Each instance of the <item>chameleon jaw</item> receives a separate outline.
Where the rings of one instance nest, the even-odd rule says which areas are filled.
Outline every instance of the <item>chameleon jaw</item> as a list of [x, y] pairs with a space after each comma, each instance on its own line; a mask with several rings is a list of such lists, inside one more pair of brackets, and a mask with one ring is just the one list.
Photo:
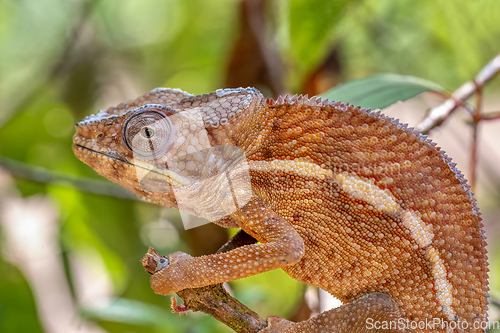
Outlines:
[[133, 159], [132, 162], [113, 154], [109, 154], [93, 150], [84, 146], [77, 144], [73, 144], [73, 150], [76, 156], [87, 164], [93, 159], [98, 160], [106, 159], [121, 163], [130, 168], [138, 168], [144, 173], [152, 172], [158, 175], [166, 178], [171, 185], [182, 186], [188, 186], [192, 183], [187, 178], [167, 169], [160, 169], [155, 167], [148, 162], [137, 159]]
[[180, 186], [178, 187], [185, 186], [189, 186], [192, 182], [187, 179], [187, 178], [180, 175], [166, 168], [162, 169], [157, 168], [153, 166], [145, 161], [138, 159], [134, 159], [132, 163], [128, 163], [133, 166], [141, 169], [147, 172], [153, 172], [159, 175], [165, 176], [169, 181], [173, 185]]

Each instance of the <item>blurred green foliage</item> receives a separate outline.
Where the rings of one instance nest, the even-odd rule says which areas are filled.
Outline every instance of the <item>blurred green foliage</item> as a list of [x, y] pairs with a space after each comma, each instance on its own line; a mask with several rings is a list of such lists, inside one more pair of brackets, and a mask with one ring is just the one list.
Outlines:
[[[175, 87], [197, 94], [209, 92], [222, 87], [231, 50], [237, 37], [240, 21], [238, 0], [119, 0], [38, 0], [1, 0], [0, 5], [0, 158], [8, 158], [36, 167], [67, 175], [48, 182], [27, 180], [20, 175], [14, 184], [24, 197], [40, 194], [49, 197], [58, 210], [60, 223], [59, 247], [66, 264], [68, 284], [73, 287], [75, 273], [68, 263], [72, 256], [97, 259], [103, 264], [113, 283], [113, 301], [96, 308], [81, 308], [81, 314], [109, 332], [230, 332], [227, 328], [205, 315], [191, 314], [188, 319], [170, 313], [168, 298], [157, 296], [150, 290], [149, 281], [138, 260], [153, 240], [146, 231], [160, 219], [171, 221], [162, 226], [170, 238], [158, 248], [164, 253], [189, 250], [178, 214], [147, 203], [115, 197], [110, 186], [108, 196], [89, 193], [92, 189], [76, 187], [72, 177], [105, 181], [75, 158], [71, 150], [73, 124], [84, 116], [158, 86]], [[340, 69], [335, 80], [342, 82], [382, 72], [413, 75], [437, 82], [449, 90], [469, 79], [500, 50], [500, 0], [344, 0], [334, 1], [312, 0], [268, 1], [267, 5], [268, 42], [275, 47], [285, 69], [283, 81], [287, 90], [298, 93], [307, 76], [318, 68], [335, 49]], [[279, 270], [231, 283], [235, 296], [263, 316], [274, 314], [289, 316], [300, 301], [303, 286]], [[14, 265], [0, 257], [0, 332], [43, 332], [28, 282]]]

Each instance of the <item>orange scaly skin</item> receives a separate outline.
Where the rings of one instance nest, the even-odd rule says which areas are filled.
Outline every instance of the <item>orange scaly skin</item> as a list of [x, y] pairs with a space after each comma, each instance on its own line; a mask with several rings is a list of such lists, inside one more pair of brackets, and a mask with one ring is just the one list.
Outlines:
[[[256, 89], [223, 89], [207, 95], [196, 96], [174, 89], [156, 89], [134, 101], [112, 108], [79, 122], [74, 140], [74, 150], [77, 156], [100, 174], [147, 199], [165, 206], [179, 208], [171, 187], [179, 175], [192, 179], [203, 178], [184, 162], [179, 172], [164, 174], [166, 156], [181, 160], [201, 147], [200, 129], [206, 130], [211, 146], [224, 145], [243, 148], [250, 176], [252, 196], [247, 204], [214, 222], [225, 227], [239, 227], [258, 240], [260, 244], [244, 246], [225, 253], [193, 258], [187, 255], [171, 255], [169, 265], [152, 276], [151, 285], [156, 293], [167, 295], [186, 288], [193, 288], [243, 278], [279, 267], [295, 279], [320, 287], [344, 302], [342, 307], [328, 311], [301, 323], [292, 323], [275, 316], [269, 317], [269, 327], [261, 332], [361, 332], [385, 323], [430, 322], [452, 325], [461, 322], [465, 332], [483, 332], [475, 326], [487, 320], [487, 258], [480, 214], [465, 179], [446, 155], [428, 139], [382, 114], [340, 103], [321, 102], [318, 98], [299, 96], [265, 100]], [[125, 143], [128, 135], [127, 120], [153, 108], [147, 104], [162, 105], [165, 117], [193, 110], [201, 113], [201, 120], [172, 121], [172, 127], [159, 142], [169, 142], [162, 153], [141, 161]], [[229, 193], [194, 182], [189, 185], [202, 194], [201, 206], [211, 210], [214, 202], [221, 203]], [[151, 172], [146, 188], [137, 178], [135, 167]], [[415, 332], [447, 332], [440, 326], [428, 326]], [[145, 133], [148, 138], [161, 130]]]

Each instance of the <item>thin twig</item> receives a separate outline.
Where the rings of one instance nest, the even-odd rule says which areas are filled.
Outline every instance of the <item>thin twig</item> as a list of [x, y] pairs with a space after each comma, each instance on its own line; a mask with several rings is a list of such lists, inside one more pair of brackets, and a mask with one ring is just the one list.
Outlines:
[[493, 111], [485, 114], [484, 113], [481, 115], [481, 119], [482, 121], [495, 120], [500, 119], [500, 111]]
[[115, 184], [105, 181], [96, 180], [91, 178], [78, 176], [54, 171], [41, 167], [28, 164], [1, 156], [0, 157], [0, 168], [4, 169], [15, 177], [46, 184], [54, 184], [76, 188], [81, 191], [100, 195], [104, 195], [118, 198], [138, 200], [136, 196], [130, 192]]
[[469, 183], [470, 181], [471, 190], [474, 192], [476, 181], [476, 175], [478, 156], [478, 139], [479, 123], [481, 119], [481, 113], [483, 101], [483, 86], [477, 85], [476, 88], [476, 106], [474, 110], [472, 127], [473, 133], [470, 161], [469, 162], [470, 171]]
[[475, 93], [477, 92], [478, 87], [483, 87], [485, 83], [493, 78], [500, 70], [500, 54], [499, 54], [485, 66], [481, 70], [472, 81], [468, 81], [461, 86], [446, 100], [440, 105], [432, 109], [428, 117], [416, 126], [415, 129], [423, 134], [427, 134], [430, 130], [439, 125], [459, 106], [465, 105], [465, 101]]

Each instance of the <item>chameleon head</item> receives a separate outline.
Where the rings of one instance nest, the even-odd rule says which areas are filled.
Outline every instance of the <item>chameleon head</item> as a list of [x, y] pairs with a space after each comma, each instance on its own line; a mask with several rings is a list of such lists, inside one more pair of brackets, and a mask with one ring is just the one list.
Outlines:
[[[90, 166], [101, 175], [130, 190], [143, 198], [165, 206], [177, 208], [213, 221], [222, 217], [235, 210], [231, 208], [221, 210], [217, 207], [234, 207], [235, 199], [230, 195], [235, 193], [235, 188], [229, 188], [227, 184], [249, 183], [238, 187], [250, 192], [249, 177], [243, 149], [234, 145], [231, 127], [223, 125], [230, 123], [249, 107], [261, 101], [261, 95], [252, 89], [230, 89], [222, 90], [206, 95], [194, 96], [177, 89], [156, 89], [133, 101], [104, 110], [95, 115], [88, 116], [77, 124], [77, 132], [73, 139], [73, 149], [77, 157]], [[229, 170], [236, 179], [226, 181]], [[232, 200], [228, 205], [220, 204], [228, 198]]]

